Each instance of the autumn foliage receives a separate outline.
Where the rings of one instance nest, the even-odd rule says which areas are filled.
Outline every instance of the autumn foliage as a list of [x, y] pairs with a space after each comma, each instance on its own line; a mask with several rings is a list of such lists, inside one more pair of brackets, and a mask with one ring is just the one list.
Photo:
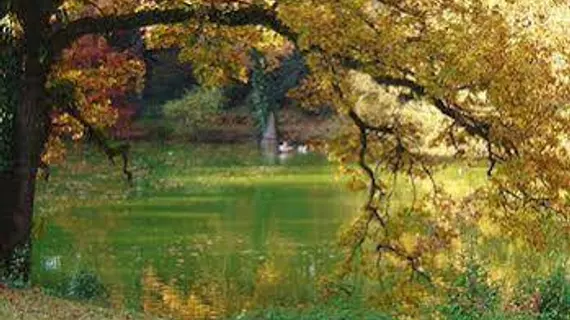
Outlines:
[[[100, 1], [99, 6], [90, 6], [87, 1], [66, 1], [63, 7], [77, 14], [89, 7], [89, 15], [108, 17], [133, 14], [139, 10], [178, 9], [193, 13], [188, 21], [169, 26], [146, 27], [145, 38], [149, 47], [181, 47], [180, 59], [193, 62], [197, 76], [204, 85], [219, 85], [234, 81], [247, 81], [247, 52], [252, 47], [268, 53], [294, 44], [304, 56], [311, 73], [291, 95], [310, 107], [333, 106], [346, 125], [328, 145], [328, 152], [350, 178], [353, 189], [366, 191], [367, 197], [361, 213], [342, 234], [341, 241], [346, 250], [346, 260], [338, 274], [342, 277], [353, 272], [355, 263], [362, 265], [366, 276], [377, 281], [392, 280], [393, 291], [378, 293], [379, 300], [387, 304], [398, 302], [406, 313], [417, 314], [417, 301], [439, 298], [429, 290], [431, 283], [443, 287], [450, 283], [450, 275], [462, 271], [455, 258], [467, 252], [467, 245], [473, 241], [482, 247], [493, 239], [508, 240], [521, 252], [560, 251], [567, 246], [570, 212], [568, 193], [570, 186], [570, 152], [567, 136], [570, 126], [569, 47], [563, 30], [568, 26], [559, 13], [565, 10], [560, 1], [451, 1], [403, 0], [365, 1], [361, 0], [205, 1]], [[52, 80], [65, 79], [77, 84], [77, 101], [84, 118], [101, 128], [109, 128], [126, 113], [130, 93], [140, 92], [144, 67], [138, 58], [127, 52], [116, 52], [101, 36], [87, 35], [76, 40], [53, 69]], [[455, 157], [484, 167], [485, 183], [464, 194], [448, 189], [436, 174], [443, 166], [440, 158], [429, 149], [434, 146], [442, 146], [456, 151]], [[48, 160], [58, 158], [53, 148], [61, 143], [60, 135], [68, 134], [77, 139], [82, 138], [82, 128], [67, 114], [55, 111]], [[372, 103], [362, 103], [362, 96], [355, 86], [354, 73], [368, 76], [376, 85], [392, 95], [392, 104], [372, 99]], [[395, 205], [391, 197], [403, 180], [413, 196], [408, 203]], [[412, 110], [431, 110], [440, 116], [434, 128]], [[228, 17], [241, 12], [256, 14], [233, 20]], [[245, 18], [256, 19], [254, 26]], [[411, 271], [416, 281], [409, 281]]]
[[[60, 80], [64, 79], [76, 84], [78, 107], [85, 120], [95, 127], [102, 129], [113, 128], [115, 133], [120, 134], [129, 129], [129, 124], [137, 109], [132, 98], [142, 91], [144, 83], [145, 66], [143, 61], [132, 52], [126, 51], [121, 52], [111, 47], [104, 37], [96, 35], [86, 35], [77, 40], [71, 47], [64, 52], [61, 61], [56, 67], [52, 77]], [[70, 136], [75, 140], [81, 139], [84, 134], [84, 127], [67, 113], [55, 112], [53, 118], [53, 124], [54, 128], [46, 158], [51, 161], [63, 149], [55, 145], [61, 145], [60, 138], [64, 135]]]

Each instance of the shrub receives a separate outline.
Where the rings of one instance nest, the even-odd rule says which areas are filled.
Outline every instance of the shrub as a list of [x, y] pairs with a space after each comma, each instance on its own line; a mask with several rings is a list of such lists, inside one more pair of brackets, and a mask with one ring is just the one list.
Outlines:
[[549, 277], [539, 282], [539, 315], [538, 319], [545, 320], [566, 320], [570, 319], [570, 281], [567, 277], [565, 269], [562, 267], [558, 267]]
[[472, 260], [467, 262], [466, 269], [456, 280], [448, 291], [445, 304], [438, 308], [440, 312], [445, 319], [491, 319], [498, 318], [496, 314], [499, 308], [500, 302], [499, 291], [497, 287], [489, 283], [487, 272], [483, 266]]
[[71, 274], [63, 275], [58, 282], [43, 289], [49, 294], [56, 296], [86, 301], [105, 301], [108, 296], [108, 292], [98, 276], [92, 272], [84, 270], [79, 270]]
[[83, 300], [90, 300], [107, 297], [107, 292], [104, 286], [99, 278], [96, 274], [83, 270], [73, 274], [68, 284], [67, 292], [67, 296]]
[[154, 141], [159, 143], [163, 143], [169, 140], [174, 133], [174, 129], [171, 122], [166, 120], [162, 118], [149, 118], [138, 119], [137, 124], [143, 129], [146, 139], [147, 137], [150, 141]]
[[169, 102], [164, 105], [164, 116], [175, 123], [175, 133], [181, 135], [192, 135], [197, 130], [207, 125], [212, 117], [222, 110], [226, 102], [222, 90], [218, 88], [206, 88], [198, 87], [188, 92], [180, 99], [174, 100]]
[[4, 260], [0, 260], [0, 284], [4, 284], [13, 288], [26, 288], [29, 284], [29, 279], [27, 279], [27, 269], [26, 264], [30, 254], [30, 247], [27, 245], [21, 245], [15, 249], [12, 255]]

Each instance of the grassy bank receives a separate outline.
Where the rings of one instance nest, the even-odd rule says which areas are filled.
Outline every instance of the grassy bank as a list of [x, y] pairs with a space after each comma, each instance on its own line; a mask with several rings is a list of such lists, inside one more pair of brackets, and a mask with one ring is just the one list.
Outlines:
[[[0, 292], [0, 319], [5, 320], [86, 320], [162, 320], [166, 319], [144, 314], [100, 307], [81, 302], [66, 300], [47, 295], [38, 290], [22, 290], [18, 291], [4, 290]], [[227, 320], [339, 320], [343, 319], [382, 320], [390, 318], [380, 313], [364, 309], [358, 309], [343, 304], [316, 306], [310, 309], [292, 309], [276, 308], [245, 313], [245, 312], [227, 318]]]
[[104, 308], [88, 304], [84, 302], [76, 302], [62, 299], [47, 295], [37, 290], [21, 290], [17, 291], [7, 290], [0, 290], [0, 319], [5, 320], [41, 320], [45, 319], [56, 320], [124, 320], [128, 319], [157, 320], [158, 318], [148, 315]]

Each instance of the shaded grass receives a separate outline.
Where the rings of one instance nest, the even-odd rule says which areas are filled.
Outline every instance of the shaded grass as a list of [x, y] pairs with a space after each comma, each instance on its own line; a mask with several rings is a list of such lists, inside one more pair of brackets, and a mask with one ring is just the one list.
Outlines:
[[148, 315], [118, 310], [113, 310], [83, 303], [75, 302], [48, 296], [36, 290], [18, 291], [0, 290], [0, 319], [5, 320], [79, 320], [119, 320], [132, 319], [157, 320], [158, 318]]
[[381, 313], [373, 311], [368, 307], [356, 307], [345, 303], [337, 304], [323, 305], [306, 309], [291, 309], [277, 308], [255, 311], [247, 313], [243, 313], [237, 316], [231, 318], [228, 320], [349, 320], [388, 320], [393, 318]]

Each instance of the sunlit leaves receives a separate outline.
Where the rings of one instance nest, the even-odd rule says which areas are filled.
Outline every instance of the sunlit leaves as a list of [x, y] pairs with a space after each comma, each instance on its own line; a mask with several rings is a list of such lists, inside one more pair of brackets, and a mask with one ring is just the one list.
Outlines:
[[223, 84], [234, 81], [247, 82], [248, 69], [252, 66], [249, 60], [249, 50], [254, 47], [268, 56], [270, 67], [278, 66], [279, 59], [290, 52], [290, 48], [286, 44], [284, 38], [265, 28], [253, 26], [235, 27], [229, 27], [207, 24], [195, 21], [168, 27], [154, 27], [148, 30], [145, 36], [149, 47], [165, 47], [178, 46], [182, 49], [179, 56], [180, 60], [194, 63], [194, 73], [203, 84], [208, 85]]
[[[309, 2], [279, 8], [280, 17], [300, 34], [299, 46], [308, 53], [306, 58], [313, 74], [292, 94], [309, 105], [333, 104], [342, 115], [352, 108], [371, 126], [390, 126], [395, 132], [391, 134], [382, 134], [371, 129], [367, 133], [366, 163], [375, 171], [385, 193], [371, 203], [384, 209], [390, 201], [392, 177], [381, 174], [393, 172], [410, 181], [417, 197], [409, 208], [393, 208], [383, 211], [388, 222], [385, 231], [372, 223], [364, 229], [362, 219], [352, 225], [352, 231], [344, 234], [343, 243], [350, 247], [364, 238], [370, 244], [362, 246], [373, 257], [376, 245], [384, 245], [399, 253], [390, 258], [402, 258], [405, 266], [407, 257], [421, 256], [422, 264], [436, 275], [438, 268], [445, 268], [446, 254], [458, 249], [459, 229], [476, 228], [480, 218], [484, 236], [522, 237], [537, 248], [545, 248], [545, 234], [552, 231], [548, 216], [560, 222], [569, 216], [566, 196], [569, 161], [564, 137], [569, 128], [566, 107], [569, 97], [561, 46], [536, 36], [541, 33], [518, 32], [510, 19], [511, 15], [480, 1], [433, 2], [387, 1], [382, 5], [360, 7], [355, 1], [332, 1], [320, 4]], [[426, 144], [431, 140], [433, 146], [447, 145], [442, 154], [452, 155], [455, 148], [458, 153], [492, 157], [499, 163], [488, 171], [494, 176], [486, 188], [467, 194], [446, 195], [438, 185], [432, 186], [434, 163]], [[411, 94], [403, 88], [392, 93], [382, 92], [385, 88], [359, 90], [357, 86], [345, 84], [350, 68], [368, 73], [375, 79], [395, 77], [409, 79], [421, 85], [431, 98], [419, 103], [408, 103], [400, 94]], [[358, 131], [347, 128], [328, 146], [332, 157], [340, 162], [345, 174], [360, 176], [350, 165], [359, 161], [357, 156], [363, 146]], [[465, 128], [470, 122], [480, 127], [479, 137], [471, 128]], [[444, 113], [440, 117], [426, 118], [430, 110]], [[354, 177], [349, 186], [361, 189]], [[434, 100], [439, 100], [443, 107], [433, 108]], [[309, 29], [305, 21], [315, 21]]]
[[[139, 7], [134, 1], [101, 2], [101, 9], [90, 8], [90, 15], [108, 15], [149, 8], [167, 8], [187, 6], [216, 9], [224, 13], [254, 4], [268, 7], [275, 4], [279, 21], [290, 28], [312, 74], [290, 95], [313, 107], [332, 106], [340, 116], [355, 115], [367, 123], [357, 128], [348, 118], [336, 139], [327, 144], [330, 156], [341, 164], [342, 171], [351, 176], [350, 185], [353, 189], [374, 188], [363, 214], [342, 237], [342, 243], [351, 246], [362, 244], [362, 262], [369, 275], [398, 274], [411, 267], [417, 274], [420, 265], [437, 279], [447, 260], [463, 248], [457, 244], [462, 230], [481, 231], [484, 237], [521, 238], [540, 250], [548, 247], [547, 232], [567, 227], [570, 214], [566, 192], [570, 186], [570, 164], [567, 135], [570, 123], [567, 104], [570, 99], [567, 36], [561, 3], [557, 1], [391, 1], [338, 0], [318, 1], [194, 1], [159, 1]], [[280, 36], [259, 26], [229, 27], [210, 23], [207, 18], [199, 17], [172, 27], [146, 28], [147, 45], [156, 48], [175, 46], [181, 47], [180, 59], [192, 62], [197, 76], [205, 86], [248, 80], [249, 63], [247, 52], [256, 47], [268, 56], [288, 53], [287, 42]], [[112, 123], [108, 90], [135, 90], [137, 81], [126, 75], [134, 68], [140, 78], [141, 69], [135, 60], [115, 56], [98, 67], [57, 69], [61, 76], [77, 82], [84, 91], [80, 99], [86, 107], [82, 111], [92, 120], [106, 127]], [[457, 155], [479, 155], [488, 165], [488, 183], [482, 188], [464, 193], [444, 190], [434, 173], [441, 162], [426, 146], [431, 139], [431, 146], [445, 146], [444, 151], [455, 149]], [[385, 87], [358, 89], [351, 75], [354, 70], [367, 74], [382, 85], [397, 87], [392, 93]], [[412, 196], [404, 206], [391, 206], [397, 183], [403, 179]], [[408, 292], [418, 284], [407, 284], [403, 275], [397, 275], [396, 292]], [[405, 305], [414, 306], [414, 300], [423, 297], [422, 289], [416, 295], [403, 297]], [[421, 115], [432, 114], [431, 110], [442, 115], [433, 121]], [[368, 172], [364, 178], [355, 166], [356, 162]], [[375, 269], [375, 259], [381, 252], [384, 258]], [[84, 8], [85, 2], [77, 2], [75, 7]], [[105, 47], [97, 39], [94, 46]]]
[[[89, 35], [79, 39], [67, 50], [63, 54], [63, 58], [55, 67], [52, 73], [52, 82], [62, 81], [68, 81], [76, 86], [75, 95], [63, 101], [55, 101], [52, 124], [54, 128], [48, 147], [56, 147], [57, 136], [65, 135], [70, 136], [75, 140], [81, 139], [84, 134], [84, 128], [79, 122], [66, 112], [61, 112], [70, 104], [70, 99], [74, 100], [84, 119], [97, 128], [110, 128], [114, 126], [119, 118], [121, 110], [131, 108], [127, 101], [128, 95], [138, 94], [142, 91], [144, 83], [145, 65], [138, 57], [126, 51], [120, 52], [112, 48], [103, 37]], [[61, 159], [60, 151], [48, 150], [45, 159]], [[120, 119], [124, 121], [129, 119]]]

